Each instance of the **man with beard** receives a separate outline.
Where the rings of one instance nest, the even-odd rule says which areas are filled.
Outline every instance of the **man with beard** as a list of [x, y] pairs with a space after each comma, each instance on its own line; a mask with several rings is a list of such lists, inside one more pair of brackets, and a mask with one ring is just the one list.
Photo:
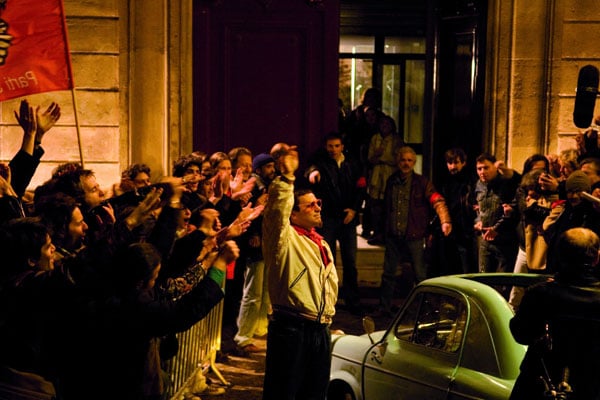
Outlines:
[[[469, 168], [465, 168], [467, 164], [467, 156], [462, 148], [451, 148], [444, 153], [448, 174], [441, 187], [440, 191], [446, 202], [453, 225], [451, 234], [447, 237], [438, 234], [434, 236], [434, 259], [438, 261], [438, 274], [443, 275], [458, 273], [470, 273], [477, 272], [477, 249], [473, 226], [476, 215], [474, 208], [473, 190], [476, 178], [470, 172]], [[437, 219], [435, 219], [434, 227], [438, 229]]]
[[[263, 350], [254, 344], [253, 336], [264, 336], [267, 332], [268, 321], [267, 317], [270, 307], [270, 303], [268, 295], [267, 278], [264, 259], [261, 247], [262, 237], [262, 216], [259, 216], [251, 225], [246, 233], [240, 237], [244, 240], [243, 247], [246, 255], [245, 260], [241, 261], [245, 263], [244, 273], [243, 292], [237, 320], [238, 331], [233, 339], [241, 351], [242, 355]], [[265, 205], [268, 197], [267, 192], [270, 183], [275, 177], [275, 162], [269, 154], [262, 153], [255, 156], [252, 162], [253, 176], [256, 180], [256, 184], [252, 192], [252, 197], [250, 201], [254, 206]]]

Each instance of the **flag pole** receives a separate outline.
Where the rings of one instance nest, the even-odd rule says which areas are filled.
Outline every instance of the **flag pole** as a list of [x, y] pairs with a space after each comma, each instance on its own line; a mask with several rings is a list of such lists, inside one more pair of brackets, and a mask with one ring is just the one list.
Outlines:
[[70, 53], [70, 49], [67, 30], [66, 19], [66, 14], [64, 8], [64, 4], [63, 0], [60, 0], [59, 3], [61, 16], [63, 27], [62, 31], [65, 45], [67, 62], [66, 61], [71, 88], [72, 100], [76, 130], [79, 154], [81, 166], [83, 168], [85, 168], [84, 163], [83, 153], [81, 139], [81, 133], [79, 121], [78, 108], [78, 104], [76, 99], [75, 90], [75, 86], [73, 78], [73, 73], [72, 69]]
[[75, 94], [75, 87], [71, 88], [72, 99], [76, 129], [77, 138], [81, 167], [85, 168], [82, 148], [80, 128], [78, 115], [78, 111], [77, 102]]

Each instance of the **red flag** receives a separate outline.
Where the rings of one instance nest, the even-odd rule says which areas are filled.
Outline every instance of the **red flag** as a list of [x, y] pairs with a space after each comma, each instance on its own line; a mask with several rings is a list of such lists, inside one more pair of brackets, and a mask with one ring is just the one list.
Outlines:
[[73, 88], [73, 82], [64, 11], [62, 0], [0, 0], [0, 101], [37, 93], [59, 90], [68, 90]]

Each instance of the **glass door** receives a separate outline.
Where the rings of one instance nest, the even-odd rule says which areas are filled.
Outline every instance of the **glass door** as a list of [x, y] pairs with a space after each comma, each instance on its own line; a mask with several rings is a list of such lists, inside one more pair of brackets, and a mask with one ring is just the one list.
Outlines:
[[399, 133], [407, 144], [414, 148], [418, 155], [416, 170], [422, 173], [422, 159], [424, 136], [425, 46], [425, 38], [413, 37], [390, 37], [347, 35], [341, 35], [340, 40], [339, 83], [339, 97], [346, 114], [361, 104], [362, 95], [371, 86], [380, 90], [382, 98], [380, 111], [394, 119]]

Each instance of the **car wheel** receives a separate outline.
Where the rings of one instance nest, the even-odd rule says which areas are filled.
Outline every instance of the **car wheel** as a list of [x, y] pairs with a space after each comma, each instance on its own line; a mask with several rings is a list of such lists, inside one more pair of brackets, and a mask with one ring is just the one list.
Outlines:
[[327, 400], [355, 400], [354, 394], [349, 386], [344, 382], [338, 381], [334, 381], [330, 383], [328, 390]]

